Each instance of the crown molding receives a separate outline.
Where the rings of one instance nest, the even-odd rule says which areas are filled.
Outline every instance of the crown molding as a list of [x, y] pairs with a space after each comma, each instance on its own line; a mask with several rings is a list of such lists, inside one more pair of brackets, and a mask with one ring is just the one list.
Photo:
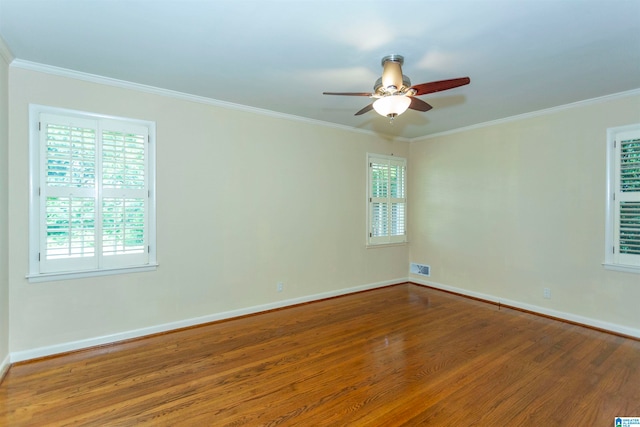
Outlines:
[[640, 88], [549, 108], [467, 126], [451, 130], [413, 138], [400, 137], [314, 119], [244, 105], [152, 86], [97, 75], [14, 58], [11, 52], [0, 36], [0, 56], [6, 60], [12, 67], [65, 77], [110, 86], [121, 88], [223, 108], [257, 114], [269, 117], [288, 120], [367, 135], [386, 138], [396, 142], [402, 142], [413, 143], [453, 134], [551, 114], [568, 109], [599, 103], [626, 97], [640, 95]]
[[409, 138], [398, 137], [382, 134], [372, 131], [308, 118], [249, 106], [181, 92], [147, 85], [121, 80], [73, 70], [24, 60], [16, 59], [11, 63], [12, 67], [54, 75], [100, 84], [168, 97], [223, 108], [257, 114], [274, 118], [282, 119], [331, 128], [372, 136], [389, 138], [395, 141], [409, 142]]
[[559, 112], [564, 110], [601, 103], [617, 99], [640, 95], [640, 88], [631, 90], [575, 102], [545, 109], [517, 115], [491, 121], [480, 123], [443, 132], [436, 133], [410, 139], [410, 143], [418, 142], [442, 136], [493, 126], [512, 122], [551, 114]]
[[0, 35], [0, 58], [2, 58], [7, 64], [11, 64], [14, 60], [14, 57], [11, 51], [2, 37]]

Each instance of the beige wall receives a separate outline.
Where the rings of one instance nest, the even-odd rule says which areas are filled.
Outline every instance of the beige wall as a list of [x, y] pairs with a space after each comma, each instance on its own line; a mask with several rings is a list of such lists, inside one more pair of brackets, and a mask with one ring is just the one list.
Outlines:
[[9, 347], [9, 318], [8, 259], [9, 246], [8, 239], [8, 117], [8, 75], [10, 56], [2, 39], [0, 39], [0, 378], [8, 363]]
[[[408, 143], [389, 142], [372, 135], [194, 102], [12, 67], [10, 77], [10, 175], [9, 200], [10, 242], [11, 352], [20, 352], [136, 330], [204, 316], [406, 278], [408, 247], [365, 249], [365, 226], [366, 152], [408, 156]], [[28, 107], [30, 103], [157, 121], [157, 180], [158, 270], [154, 272], [32, 284], [27, 283], [28, 149]], [[284, 282], [284, 292], [276, 293], [276, 282]]]
[[[636, 95], [573, 106], [536, 116], [423, 140], [411, 144], [409, 177], [410, 203], [410, 260], [432, 266], [430, 282], [498, 300], [514, 302], [521, 306], [578, 320], [588, 319], [597, 325], [616, 325], [640, 331], [640, 275], [607, 270], [601, 265], [604, 260], [606, 169], [606, 128], [640, 122], [640, 96]], [[551, 299], [543, 299], [543, 288], [551, 288]]]

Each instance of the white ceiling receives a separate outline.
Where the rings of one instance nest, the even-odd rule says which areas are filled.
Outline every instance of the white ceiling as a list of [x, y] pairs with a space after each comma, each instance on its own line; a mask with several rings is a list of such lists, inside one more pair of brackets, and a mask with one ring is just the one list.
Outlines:
[[[391, 135], [413, 138], [593, 98], [640, 88], [640, 0], [423, 0], [419, 1], [295, 0], [0, 0], [0, 34], [17, 60], [44, 64], [219, 100]], [[469, 75], [472, 84], [447, 91], [420, 97], [435, 107], [426, 113], [411, 110], [397, 118], [393, 125], [373, 111], [357, 117], [353, 114], [371, 101], [365, 97], [322, 96], [323, 91], [369, 92], [382, 71], [381, 58], [391, 53], [405, 56], [403, 71], [414, 84]]]

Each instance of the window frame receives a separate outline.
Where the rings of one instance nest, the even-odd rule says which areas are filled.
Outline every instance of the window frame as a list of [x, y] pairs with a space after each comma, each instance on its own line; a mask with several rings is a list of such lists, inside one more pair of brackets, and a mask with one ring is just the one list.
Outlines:
[[[371, 248], [399, 245], [404, 245], [408, 243], [407, 222], [408, 203], [407, 190], [407, 158], [390, 155], [384, 155], [372, 153], [367, 153], [366, 160], [367, 181], [366, 200], [367, 207], [366, 236], [366, 247]], [[394, 235], [390, 233], [384, 236], [372, 236], [373, 218], [372, 164], [377, 161], [380, 162], [398, 162], [402, 164], [404, 171], [403, 178], [404, 198], [391, 198], [391, 192], [388, 192], [387, 200], [389, 205], [393, 203], [391, 199], [402, 200], [404, 205], [404, 210], [402, 220], [404, 227], [404, 234], [400, 235]]]
[[[29, 104], [29, 257], [27, 279], [31, 283], [148, 271], [157, 270], [156, 225], [156, 125], [154, 121], [127, 118], [35, 104]], [[60, 116], [75, 120], [85, 120], [116, 123], [125, 126], [144, 127], [148, 137], [145, 164], [147, 199], [147, 212], [145, 228], [145, 234], [147, 250], [146, 262], [130, 265], [124, 263], [113, 265], [102, 265], [98, 263], [96, 268], [73, 268], [63, 271], [44, 272], [40, 258], [42, 251], [43, 233], [41, 220], [44, 213], [44, 204], [40, 186], [42, 177], [45, 172], [45, 154], [41, 149], [41, 137], [40, 124], [42, 115], [51, 116]], [[97, 183], [94, 198], [99, 202], [104, 198]], [[100, 245], [102, 237], [95, 230], [96, 245]], [[94, 206], [96, 210], [100, 210], [100, 203]], [[96, 142], [96, 151], [102, 145]], [[102, 180], [102, 176], [95, 179]]]
[[[607, 139], [606, 158], [607, 172], [606, 209], [605, 244], [605, 259], [603, 265], [606, 269], [640, 274], [640, 255], [620, 255], [617, 250], [619, 246], [619, 239], [616, 231], [618, 204], [621, 200], [616, 200], [616, 195], [620, 184], [618, 167], [620, 162], [620, 156], [618, 152], [616, 140], [622, 135], [632, 133], [640, 137], [640, 123], [623, 126], [620, 126], [607, 129]], [[621, 260], [628, 257], [637, 258], [637, 263], [630, 264]], [[631, 196], [640, 201], [640, 192], [637, 197]]]

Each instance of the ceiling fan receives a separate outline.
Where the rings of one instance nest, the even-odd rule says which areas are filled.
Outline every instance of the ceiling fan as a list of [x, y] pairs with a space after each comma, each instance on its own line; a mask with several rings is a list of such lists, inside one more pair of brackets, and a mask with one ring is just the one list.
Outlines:
[[409, 78], [402, 74], [402, 66], [404, 62], [404, 57], [400, 55], [389, 55], [382, 58], [381, 64], [383, 68], [382, 76], [375, 83], [373, 93], [363, 92], [323, 92], [324, 95], [365, 96], [377, 99], [354, 114], [361, 115], [373, 109], [381, 115], [389, 117], [391, 121], [396, 117], [409, 109], [425, 112], [433, 108], [429, 103], [415, 97], [427, 94], [446, 90], [465, 85], [470, 83], [470, 77], [465, 77], [424, 83], [412, 86]]

